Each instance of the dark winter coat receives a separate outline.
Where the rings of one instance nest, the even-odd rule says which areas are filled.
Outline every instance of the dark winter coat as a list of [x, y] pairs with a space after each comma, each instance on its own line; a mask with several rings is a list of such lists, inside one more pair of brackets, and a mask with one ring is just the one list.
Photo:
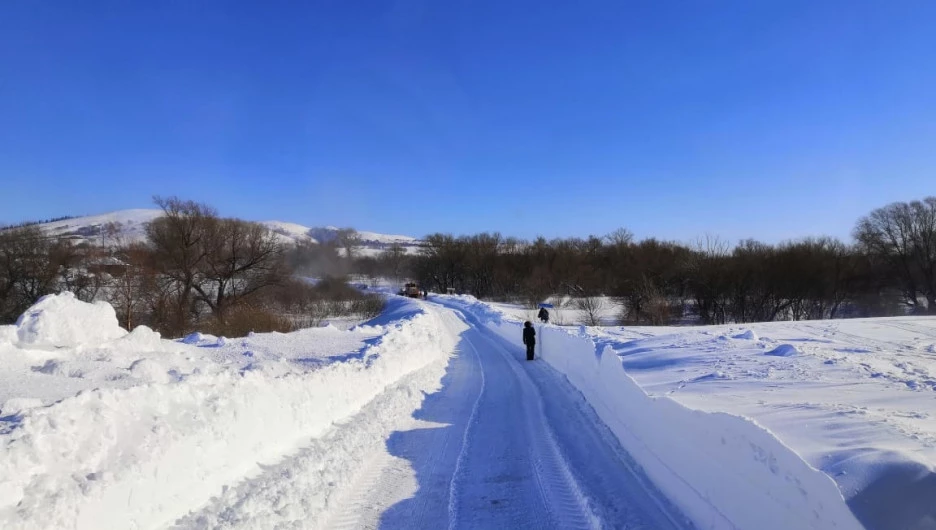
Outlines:
[[549, 314], [545, 308], [541, 308], [538, 314], [538, 318], [544, 322], [548, 322], [549, 316]]
[[531, 345], [535, 344], [535, 337], [536, 333], [533, 327], [525, 327], [523, 330], [523, 343], [526, 345]]

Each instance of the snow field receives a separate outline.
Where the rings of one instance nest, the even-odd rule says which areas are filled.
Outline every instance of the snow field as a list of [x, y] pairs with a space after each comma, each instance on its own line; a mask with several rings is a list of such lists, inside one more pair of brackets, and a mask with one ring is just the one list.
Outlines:
[[[434, 314], [423, 311], [417, 302], [396, 299], [390, 303], [394, 320], [363, 327], [360, 331], [308, 330], [285, 335], [273, 334], [226, 341], [221, 338], [199, 337], [202, 347], [159, 339], [157, 334], [140, 328], [129, 334], [118, 327], [112, 311], [62, 295], [45, 299], [15, 326], [0, 327], [0, 357], [6, 362], [0, 382], [28, 376], [30, 384], [0, 392], [0, 528], [9, 529], [64, 528], [162, 528], [264, 469], [328, 433], [335, 424], [354, 416], [376, 397], [429, 364], [437, 368], [415, 386], [399, 386], [400, 407], [410, 413], [423, 396], [413, 388], [436, 385], [455, 343]], [[343, 348], [323, 353], [313, 351], [331, 335], [355, 338], [334, 341]], [[278, 346], [292, 351], [293, 358], [275, 358], [271, 350]], [[360, 344], [360, 352], [348, 354], [347, 344]], [[52, 390], [35, 381], [52, 380]], [[78, 394], [68, 394], [70, 385], [80, 387]], [[324, 447], [312, 459], [321, 463]], [[325, 484], [336, 478], [319, 474]]]
[[[667, 397], [650, 397], [623, 369], [621, 361], [609, 346], [595, 342], [582, 327], [577, 332], [551, 326], [537, 326], [537, 355], [565, 376], [585, 397], [600, 417], [658, 487], [701, 528], [821, 529], [862, 527], [850, 510], [833, 480], [807, 463], [768, 431], [753, 421], [737, 415], [692, 410]], [[489, 328], [509, 340], [519, 342], [521, 322], [470, 297], [454, 297]]]
[[750, 418], [772, 432], [805, 461], [835, 480], [847, 504], [861, 523], [869, 530], [900, 528], [936, 529], [936, 379], [936, 359], [930, 350], [936, 337], [936, 319], [929, 317], [898, 317], [890, 318], [787, 322], [680, 328], [592, 328], [586, 331], [596, 342], [613, 347], [624, 368], [649, 396], [665, 396], [690, 408], [712, 412], [725, 412]]

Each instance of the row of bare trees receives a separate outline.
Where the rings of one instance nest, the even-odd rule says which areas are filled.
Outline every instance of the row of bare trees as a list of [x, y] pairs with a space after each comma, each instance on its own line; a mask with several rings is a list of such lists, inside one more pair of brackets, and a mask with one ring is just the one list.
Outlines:
[[[627, 323], [661, 324], [684, 321], [716, 323], [891, 315], [907, 313], [936, 313], [936, 198], [896, 204], [877, 209], [857, 223], [852, 244], [828, 237], [808, 238], [774, 245], [747, 239], [734, 246], [710, 236], [690, 245], [649, 239], [637, 241], [624, 229], [603, 237], [524, 241], [489, 233], [458, 237], [439, 233], [426, 237], [419, 255], [409, 256], [393, 248], [376, 257], [356, 260], [357, 272], [375, 276], [416, 278], [425, 287], [443, 293], [448, 287], [483, 298], [521, 300], [533, 305], [554, 294], [589, 299], [601, 295], [613, 298], [622, 309], [621, 320]], [[587, 314], [596, 313], [589, 304]]]
[[0, 230], [0, 323], [11, 323], [40, 297], [63, 289], [72, 291], [81, 299], [90, 300], [95, 298], [101, 290], [103, 283], [99, 276], [89, 272], [86, 264], [95, 260], [100, 254], [88, 246], [76, 246], [64, 241], [48, 237], [35, 225], [24, 225]]
[[142, 243], [119, 244], [108, 249], [111, 259], [122, 266], [112, 277], [110, 300], [117, 310], [123, 324], [129, 328], [138, 323], [145, 323], [175, 336], [190, 332], [210, 315], [211, 326], [222, 329], [234, 310], [242, 313], [245, 307], [251, 307], [258, 315], [267, 307], [257, 303], [264, 291], [281, 284], [289, 275], [283, 257], [284, 249], [274, 234], [261, 225], [240, 220], [219, 217], [215, 210], [203, 204], [171, 198], [155, 200], [165, 214], [146, 225], [146, 241]]
[[[257, 224], [223, 217], [204, 204], [172, 198], [156, 200], [165, 214], [147, 225], [145, 242], [120, 242], [120, 231], [106, 228], [103, 247], [46, 236], [37, 225], [0, 229], [0, 322], [11, 322], [42, 295], [68, 289], [84, 300], [106, 299], [114, 305], [125, 327], [146, 324], [174, 337], [207, 325], [222, 330], [233, 322], [265, 322], [268, 329], [288, 329], [289, 323], [276, 316], [322, 314], [323, 307], [345, 307], [293, 277], [297, 274], [320, 277], [355, 273], [398, 280], [416, 278], [424, 288], [441, 292], [450, 288], [488, 299], [521, 300], [533, 305], [555, 294], [589, 300], [603, 295], [617, 301], [623, 322], [661, 324], [685, 321], [719, 323], [924, 313], [936, 314], [936, 197], [888, 205], [857, 221], [852, 245], [832, 238], [810, 238], [773, 245], [746, 239], [733, 247], [714, 237], [689, 245], [650, 239], [637, 241], [624, 229], [603, 237], [526, 241], [489, 233], [460, 237], [444, 234], [427, 235], [419, 255], [409, 255], [401, 245], [392, 245], [375, 258], [357, 252], [359, 240], [353, 230], [340, 231], [331, 241], [284, 246], [274, 233]], [[591, 315], [599, 314], [590, 301], [582, 310]]]
[[[205, 204], [173, 198], [155, 198], [164, 214], [146, 225], [144, 241], [123, 241], [119, 226], [104, 226], [100, 246], [47, 236], [37, 225], [0, 229], [0, 323], [10, 323], [41, 296], [69, 289], [82, 301], [107, 300], [115, 307], [120, 323], [128, 329], [144, 323], [174, 338], [198, 329], [233, 336], [251, 331], [290, 331], [297, 323], [318, 322], [323, 318], [352, 312], [366, 316], [375, 316], [383, 305], [379, 297], [366, 297], [351, 288], [325, 290], [295, 278], [296, 271], [309, 273], [311, 251], [316, 271], [339, 276], [347, 267], [347, 258], [338, 258], [335, 245], [286, 246], [276, 234], [259, 224], [219, 216], [215, 210]], [[345, 230], [341, 241], [349, 241], [353, 234]], [[338, 304], [335, 292], [347, 298]]]

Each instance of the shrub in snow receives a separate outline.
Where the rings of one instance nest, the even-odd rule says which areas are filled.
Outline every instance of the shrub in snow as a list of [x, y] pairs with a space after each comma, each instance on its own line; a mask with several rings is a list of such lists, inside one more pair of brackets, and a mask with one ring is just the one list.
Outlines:
[[764, 354], [772, 356], [784, 357], [793, 356], [801, 353], [795, 346], [788, 344], [782, 344]]
[[55, 295], [49, 295], [42, 298], [22, 315], [16, 323], [17, 334], [20, 344], [44, 347], [75, 347], [83, 345], [96, 344], [119, 338], [127, 334], [126, 330], [120, 327], [113, 307], [105, 302], [87, 303], [76, 299], [70, 291]]
[[752, 330], [746, 330], [743, 332], [733, 336], [734, 339], [745, 340], [758, 340], [757, 334]]

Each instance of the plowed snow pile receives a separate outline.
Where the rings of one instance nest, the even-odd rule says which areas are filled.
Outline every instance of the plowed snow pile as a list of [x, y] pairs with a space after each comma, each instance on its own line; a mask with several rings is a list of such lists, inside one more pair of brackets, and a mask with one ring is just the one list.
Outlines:
[[[898, 318], [752, 324], [743, 326], [563, 328], [537, 325], [540, 355], [580, 389], [598, 413], [663, 491], [703, 528], [846, 528], [936, 530], [936, 317], [904, 317]], [[456, 299], [493, 330], [519, 342], [521, 320], [529, 318], [527, 310], [510, 306], [481, 304], [469, 296]]]
[[[393, 298], [387, 318], [345, 332], [332, 328], [310, 329], [288, 334], [259, 334], [239, 339], [194, 335], [182, 341], [168, 341], [143, 326], [129, 333], [119, 327], [113, 310], [108, 304], [86, 304], [67, 293], [43, 298], [13, 326], [0, 326], [0, 529], [69, 528], [163, 528], [222, 493], [222, 488], [262, 472], [262, 466], [273, 463], [334, 428], [335, 423], [355, 415], [377, 396], [410, 409], [418, 407], [422, 391], [431, 390], [432, 377], [419, 379], [425, 387], [399, 389], [404, 395], [395, 398], [396, 382], [431, 364], [436, 383], [454, 347], [453, 338], [441, 332], [435, 315], [423, 311], [419, 303]], [[333, 462], [334, 469], [346, 469], [354, 463]], [[325, 485], [336, 480], [324, 472], [320, 478]], [[317, 494], [326, 502], [327, 487]]]

